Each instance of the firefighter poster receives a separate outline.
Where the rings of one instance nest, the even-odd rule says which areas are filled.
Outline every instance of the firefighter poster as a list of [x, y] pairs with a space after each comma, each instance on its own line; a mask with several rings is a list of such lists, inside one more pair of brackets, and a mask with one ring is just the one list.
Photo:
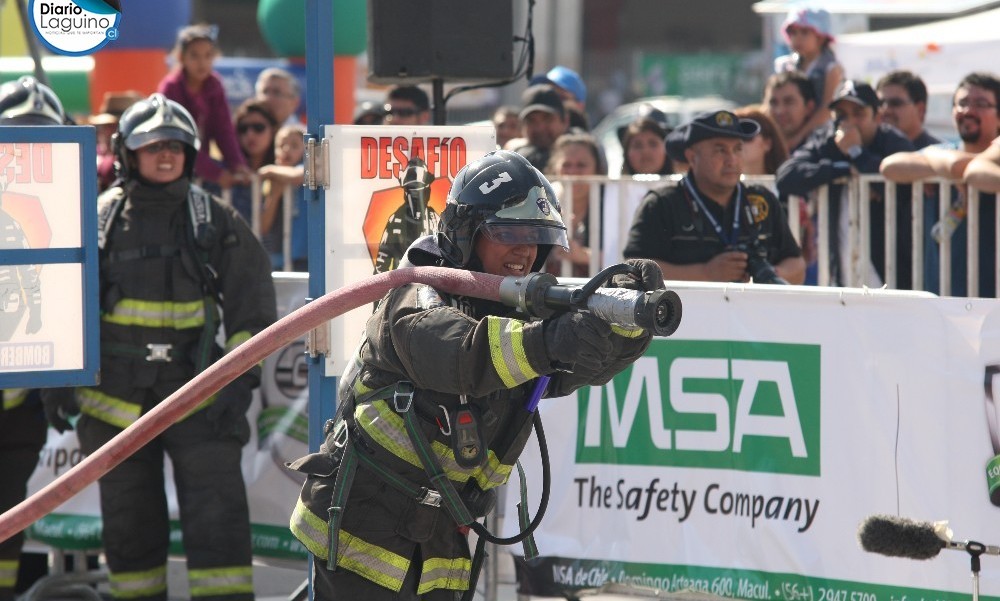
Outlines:
[[[423, 235], [435, 232], [453, 179], [466, 164], [496, 149], [494, 128], [490, 126], [335, 126], [325, 127], [325, 139], [329, 145], [329, 188], [326, 192], [326, 283], [328, 292], [397, 267], [408, 245]], [[368, 304], [330, 322], [330, 352], [327, 356], [326, 375], [339, 377], [353, 352], [372, 307]]]
[[[9, 127], [0, 144], [0, 357], [0, 386], [18, 387], [93, 383], [97, 360], [95, 339], [89, 362], [85, 336], [89, 325], [96, 336], [96, 302], [88, 319], [85, 309], [88, 291], [96, 300], [96, 235], [92, 235], [96, 218], [96, 182], [92, 174], [82, 166], [87, 159], [94, 164], [93, 132], [61, 127], [41, 128]], [[94, 253], [84, 251], [89, 242]]]

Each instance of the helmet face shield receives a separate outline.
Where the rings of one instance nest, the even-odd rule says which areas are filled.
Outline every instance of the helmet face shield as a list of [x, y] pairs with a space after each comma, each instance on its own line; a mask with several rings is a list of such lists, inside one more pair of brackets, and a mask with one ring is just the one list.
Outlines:
[[146, 132], [134, 132], [126, 138], [125, 145], [129, 150], [137, 150], [154, 142], [168, 140], [176, 140], [197, 149], [197, 144], [192, 146], [190, 136], [188, 133], [176, 128], [164, 128], [160, 127]]
[[50, 116], [45, 116], [33, 113], [28, 113], [15, 116], [0, 118], [0, 122], [4, 125], [61, 125], [63, 121], [57, 121]]
[[568, 242], [565, 229], [560, 227], [547, 224], [535, 224], [487, 223], [480, 227], [480, 232], [495, 242], [511, 245], [527, 244], [532, 245], [557, 245], [568, 251]]
[[497, 210], [494, 215], [486, 220], [480, 228], [482, 232], [496, 242], [507, 244], [544, 244], [561, 246], [568, 251], [566, 228], [559, 214], [550, 203], [545, 188], [536, 185], [530, 188], [520, 201]]

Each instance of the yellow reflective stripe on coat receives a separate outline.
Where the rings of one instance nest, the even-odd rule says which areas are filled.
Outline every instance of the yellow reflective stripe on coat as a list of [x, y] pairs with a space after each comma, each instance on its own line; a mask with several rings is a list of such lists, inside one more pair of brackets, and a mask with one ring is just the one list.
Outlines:
[[378, 546], [364, 541], [341, 528], [338, 534], [339, 543], [337, 565], [353, 572], [373, 582], [397, 592], [401, 590], [404, 578], [409, 568], [410, 561], [400, 555]]
[[527, 358], [523, 340], [523, 331], [524, 321], [493, 316], [487, 316], [486, 321], [492, 362], [502, 382], [509, 388], [513, 388], [539, 376], [531, 366]]
[[204, 300], [184, 302], [160, 301], [148, 301], [133, 299], [122, 299], [116, 303], [112, 310], [101, 317], [102, 321], [123, 326], [137, 326], [155, 328], [189, 329], [203, 326], [205, 321]]
[[28, 389], [11, 388], [13, 389], [6, 389], [2, 391], [2, 410], [9, 410], [19, 406], [27, 399]]
[[463, 557], [451, 559], [433, 557], [435, 558], [424, 558], [421, 578], [418, 586], [417, 595], [423, 595], [435, 589], [468, 590], [471, 578], [471, 560]]
[[110, 578], [110, 585], [112, 596], [117, 599], [126, 599], [158, 595], [165, 592], [167, 588], [167, 569], [165, 565], [150, 570], [133, 572], [111, 573]]
[[92, 388], [78, 388], [76, 392], [80, 405], [80, 409], [82, 413], [123, 429], [128, 427], [141, 416], [141, 405], [108, 395]]
[[328, 555], [328, 525], [326, 521], [312, 513], [299, 497], [290, 517], [289, 524], [290, 531], [306, 548], [312, 554], [322, 559], [326, 559]]
[[611, 329], [613, 333], [626, 338], [637, 338], [645, 335], [645, 329], [641, 327], [628, 327], [615, 324], [611, 324]]
[[[409, 567], [409, 561], [400, 555], [362, 540], [341, 529], [338, 533], [338, 552], [337, 565], [396, 592], [400, 591], [406, 573]], [[322, 560], [326, 560], [328, 556], [329, 539], [327, 522], [315, 514], [299, 498], [290, 518], [290, 529], [294, 536], [314, 555]]]
[[0, 560], [0, 588], [14, 588], [16, 581], [18, 572], [19, 564], [18, 560]]
[[194, 569], [188, 569], [190, 591], [191, 597], [203, 597], [253, 593], [252, 566], [235, 566], [233, 567], [225, 567]]
[[[416, 467], [423, 467], [406, 430], [402, 418], [391, 409], [385, 400], [377, 400], [369, 403], [364, 403], [355, 409], [355, 419], [358, 425], [381, 446], [394, 455]], [[434, 439], [430, 444], [448, 478], [459, 483], [464, 483], [470, 478], [474, 478], [483, 490], [496, 487], [506, 483], [514, 466], [500, 463], [494, 452], [489, 450], [485, 465], [472, 469], [462, 468], [457, 464], [452, 448]]]

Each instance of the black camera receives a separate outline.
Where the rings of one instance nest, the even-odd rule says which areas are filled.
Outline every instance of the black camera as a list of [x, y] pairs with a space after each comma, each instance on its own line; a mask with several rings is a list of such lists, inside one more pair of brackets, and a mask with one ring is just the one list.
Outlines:
[[774, 267], [767, 259], [767, 250], [758, 238], [754, 238], [752, 242], [748, 244], [742, 242], [734, 246], [733, 249], [747, 254], [747, 272], [755, 283], [785, 285], [790, 284], [778, 275]]

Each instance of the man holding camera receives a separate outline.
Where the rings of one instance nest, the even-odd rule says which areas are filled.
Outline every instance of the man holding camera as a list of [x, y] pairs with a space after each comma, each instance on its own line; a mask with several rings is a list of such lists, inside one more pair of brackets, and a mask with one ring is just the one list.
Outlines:
[[627, 258], [647, 258], [657, 261], [666, 279], [729, 282], [785, 283], [800, 284], [804, 281], [805, 263], [788, 225], [782, 208], [772, 193], [761, 186], [747, 186], [741, 183], [743, 142], [759, 134], [760, 125], [752, 120], [739, 118], [728, 110], [702, 113], [667, 136], [666, 143], [672, 159], [687, 162], [691, 168], [678, 185], [653, 190], [647, 194], [635, 216], [623, 254]]

